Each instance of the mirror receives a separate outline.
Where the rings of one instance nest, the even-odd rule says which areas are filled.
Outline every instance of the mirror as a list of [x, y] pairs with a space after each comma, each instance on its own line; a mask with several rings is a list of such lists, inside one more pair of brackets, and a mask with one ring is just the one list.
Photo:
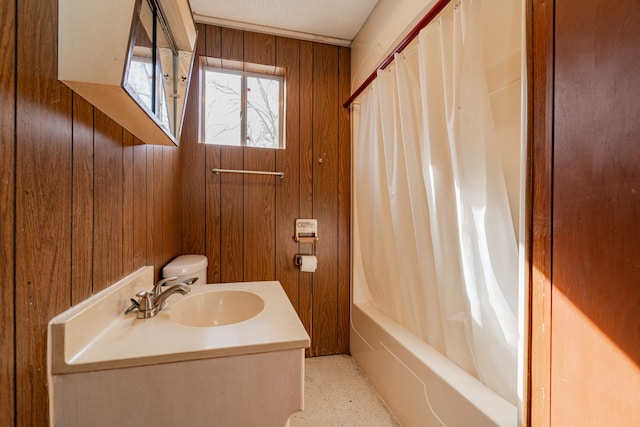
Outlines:
[[147, 1], [141, 3], [139, 12], [135, 15], [132, 34], [132, 50], [126, 72], [125, 82], [124, 86], [128, 93], [148, 112], [153, 113], [154, 87], [153, 88], [154, 74], [154, 51], [153, 46], [154, 30], [154, 22], [153, 13]]
[[197, 36], [197, 32], [188, 0], [58, 0], [58, 79], [139, 139], [142, 143], [172, 146], [179, 143], [185, 105]]
[[180, 134], [190, 74], [194, 56], [192, 51], [178, 50], [173, 40], [165, 19], [155, 1], [151, 0], [140, 0], [137, 5], [138, 9], [133, 22], [129, 57], [126, 68], [123, 87], [127, 92], [147, 113], [159, 126], [177, 142]]

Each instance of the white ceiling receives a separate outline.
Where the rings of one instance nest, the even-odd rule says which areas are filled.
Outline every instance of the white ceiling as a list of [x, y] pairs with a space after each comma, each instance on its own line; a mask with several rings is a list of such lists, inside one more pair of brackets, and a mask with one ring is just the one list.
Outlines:
[[190, 0], [196, 21], [234, 28], [325, 42], [340, 45], [348, 46], [362, 26], [376, 4], [378, 0]]

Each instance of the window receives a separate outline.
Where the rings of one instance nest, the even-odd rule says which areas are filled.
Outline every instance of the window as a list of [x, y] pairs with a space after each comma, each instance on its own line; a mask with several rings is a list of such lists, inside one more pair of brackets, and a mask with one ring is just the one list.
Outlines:
[[[269, 148], [284, 148], [283, 122], [284, 116], [284, 76], [280, 73], [267, 74], [225, 69], [204, 65], [202, 68], [201, 141], [210, 144], [245, 146]], [[271, 71], [276, 67], [270, 67]]]

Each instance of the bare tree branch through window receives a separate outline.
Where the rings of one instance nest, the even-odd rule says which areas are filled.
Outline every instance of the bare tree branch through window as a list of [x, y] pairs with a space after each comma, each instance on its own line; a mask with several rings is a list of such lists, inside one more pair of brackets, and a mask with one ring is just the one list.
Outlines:
[[210, 143], [228, 145], [242, 145], [269, 148], [278, 148], [282, 147], [281, 136], [281, 125], [283, 86], [283, 80], [281, 76], [259, 76], [252, 74], [236, 73], [209, 67], [204, 69], [203, 114], [204, 143]]

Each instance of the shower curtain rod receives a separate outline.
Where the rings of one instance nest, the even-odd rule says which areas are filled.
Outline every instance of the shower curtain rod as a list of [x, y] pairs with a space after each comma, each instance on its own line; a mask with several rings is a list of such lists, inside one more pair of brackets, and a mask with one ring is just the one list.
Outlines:
[[403, 51], [407, 46], [419, 33], [426, 26], [439, 14], [450, 1], [451, 0], [439, 0], [416, 25], [407, 35], [368, 77], [348, 99], [343, 105], [344, 108], [349, 108], [355, 99], [375, 80], [378, 70], [384, 70], [393, 60], [395, 54]]

